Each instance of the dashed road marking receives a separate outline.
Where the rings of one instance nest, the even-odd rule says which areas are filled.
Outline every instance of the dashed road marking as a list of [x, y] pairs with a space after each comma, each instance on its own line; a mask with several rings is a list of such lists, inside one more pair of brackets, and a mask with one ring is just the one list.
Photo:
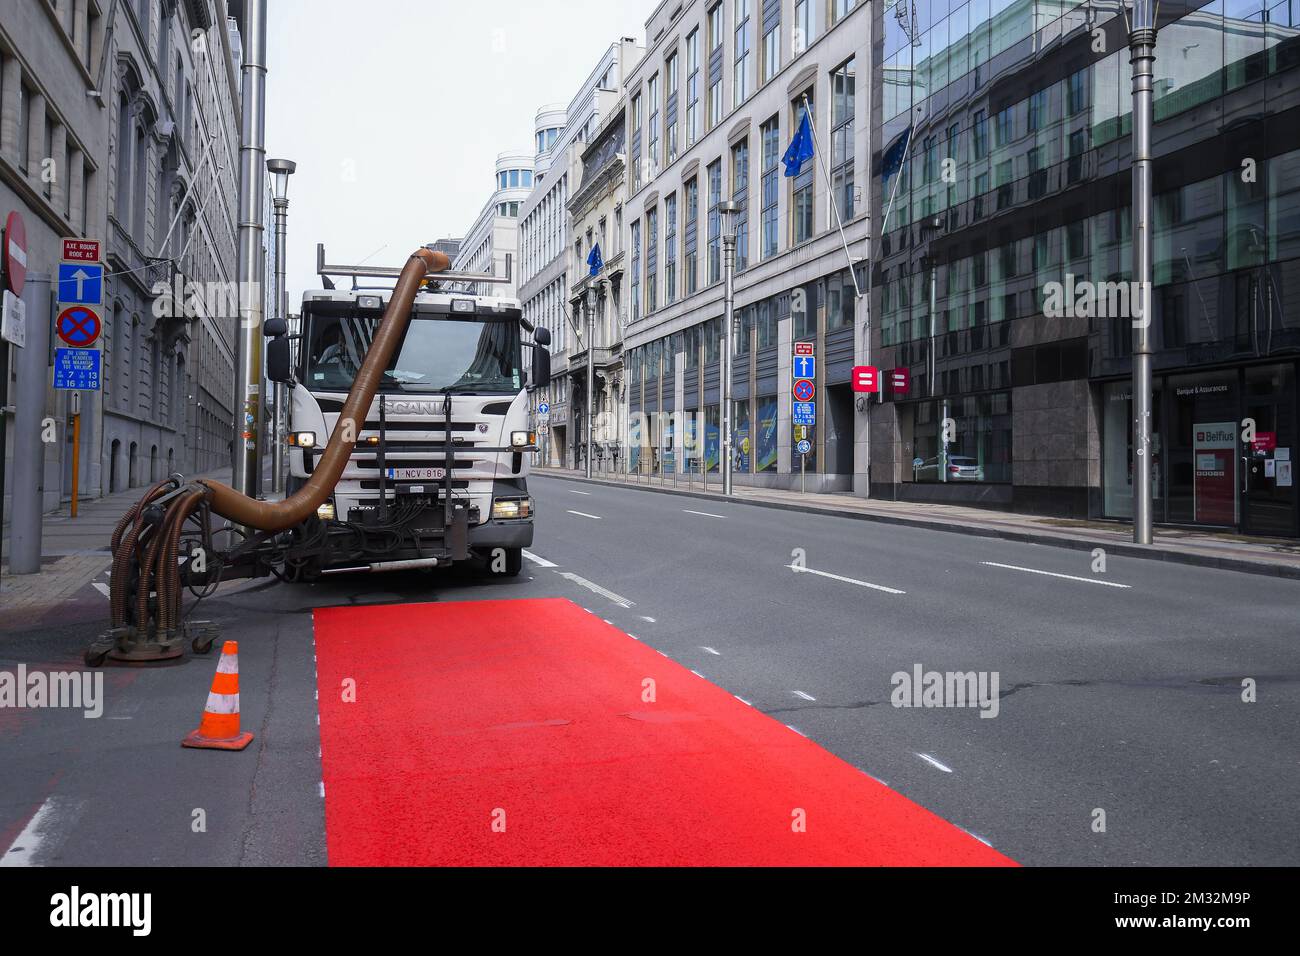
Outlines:
[[566, 509], [568, 513], [596, 520], [602, 520], [601, 516], [599, 516], [569, 509]]
[[807, 573], [887, 593], [898, 595], [907, 593], [902, 590], [863, 581], [823, 571], [791, 564], [786, 566], [797, 573]]
[[928, 754], [918, 752], [916, 754], [919, 758], [943, 772], [948, 773], [953, 773], [952, 769]]
[[625, 608], [629, 608], [635, 606], [633, 602], [578, 575], [571, 572], [554, 572], [561, 576], [594, 592]]
[[816, 698], [800, 690], [793, 690], [792, 693], [795, 696], [808, 701], [816, 701]]
[[521, 549], [523, 557], [534, 563], [539, 567], [544, 568], [553, 568], [558, 566], [557, 564], [532, 553], [525, 549]]
[[987, 561], [979, 562], [984, 565], [1027, 572], [1042, 575], [1123, 589], [1131, 589], [1130, 585], [1115, 582], [1048, 571]]
[[682, 509], [684, 513], [710, 517], [724, 520], [725, 516], [688, 509]]

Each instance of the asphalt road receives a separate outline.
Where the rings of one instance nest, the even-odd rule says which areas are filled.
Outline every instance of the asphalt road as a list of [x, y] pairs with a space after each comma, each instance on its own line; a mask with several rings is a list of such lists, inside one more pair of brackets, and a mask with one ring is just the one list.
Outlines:
[[[105, 669], [105, 715], [93, 721], [67, 710], [0, 710], [0, 864], [321, 864], [326, 862], [311, 609], [320, 606], [557, 596], [572, 599], [1023, 864], [1294, 864], [1300, 861], [1300, 829], [1291, 804], [1300, 787], [1299, 700], [1295, 651], [1300, 582], [1113, 557], [1102, 574], [1084, 552], [545, 478], [533, 479], [539, 515], [535, 545], [519, 579], [495, 582], [466, 567], [445, 572], [334, 578], [316, 585], [238, 584], [203, 602], [193, 616], [215, 620], [240, 646], [243, 723], [258, 736], [244, 754], [185, 751], [177, 743], [198, 721], [216, 660], [205, 657], [152, 669]], [[103, 625], [107, 601], [90, 585], [38, 629], [0, 631], [0, 668], [79, 669], [81, 651]], [[997, 717], [981, 717], [979, 707], [893, 707], [891, 676], [922, 670], [997, 673]], [[1244, 679], [1255, 681], [1257, 702], [1242, 701]]]

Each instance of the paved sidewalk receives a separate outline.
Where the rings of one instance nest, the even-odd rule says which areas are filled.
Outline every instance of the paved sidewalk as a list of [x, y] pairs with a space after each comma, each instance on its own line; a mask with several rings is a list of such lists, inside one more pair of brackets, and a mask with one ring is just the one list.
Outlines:
[[[62, 603], [106, 570], [111, 562], [110, 546], [112, 533], [119, 519], [148, 490], [146, 485], [80, 503], [78, 518], [72, 519], [66, 504], [59, 511], [43, 516], [41, 569], [37, 574], [13, 575], [9, 573], [9, 525], [2, 530], [5, 536], [4, 563], [0, 567], [0, 614], [11, 624], [32, 620]], [[229, 482], [230, 469], [198, 476]]]
[[[788, 510], [834, 514], [858, 519], [1085, 550], [1103, 548], [1106, 553], [1300, 579], [1300, 539], [1261, 538], [1172, 527], [1157, 527], [1151, 547], [1132, 543], [1132, 526], [1118, 522], [1056, 518], [950, 505], [866, 499], [849, 494], [807, 493], [736, 485], [734, 498], [745, 503]], [[702, 498], [720, 498], [720, 476], [711, 475], [707, 490], [697, 474], [688, 487], [685, 474], [675, 482], [606, 473], [590, 480], [594, 483]], [[533, 474], [587, 481], [579, 470], [534, 467]]]

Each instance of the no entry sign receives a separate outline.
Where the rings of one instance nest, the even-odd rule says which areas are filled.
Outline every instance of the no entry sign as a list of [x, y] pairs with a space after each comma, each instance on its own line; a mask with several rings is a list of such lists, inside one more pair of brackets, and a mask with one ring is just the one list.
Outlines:
[[21, 296], [24, 288], [27, 264], [27, 241], [24, 222], [18, 211], [11, 211], [7, 217], [4, 230], [3, 267], [9, 290], [17, 296]]
[[56, 333], [59, 339], [67, 345], [74, 348], [89, 348], [94, 347], [99, 338], [101, 330], [101, 322], [97, 313], [91, 308], [84, 306], [73, 306], [60, 313], [56, 322]]

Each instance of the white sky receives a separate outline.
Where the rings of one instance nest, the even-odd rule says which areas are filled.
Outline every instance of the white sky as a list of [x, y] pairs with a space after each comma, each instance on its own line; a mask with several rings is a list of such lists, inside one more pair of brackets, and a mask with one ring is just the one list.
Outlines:
[[644, 43], [644, 23], [656, 0], [500, 0], [408, 2], [393, 0], [278, 0], [269, 4], [266, 144], [268, 157], [293, 159], [298, 165], [289, 185], [287, 286], [290, 312], [297, 312], [303, 290], [321, 287], [315, 273], [315, 244], [324, 242], [328, 262], [401, 265], [416, 246], [468, 231], [494, 187], [494, 161], [500, 151], [534, 151], [534, 115], [543, 104], [568, 103], [608, 45], [627, 35]]

